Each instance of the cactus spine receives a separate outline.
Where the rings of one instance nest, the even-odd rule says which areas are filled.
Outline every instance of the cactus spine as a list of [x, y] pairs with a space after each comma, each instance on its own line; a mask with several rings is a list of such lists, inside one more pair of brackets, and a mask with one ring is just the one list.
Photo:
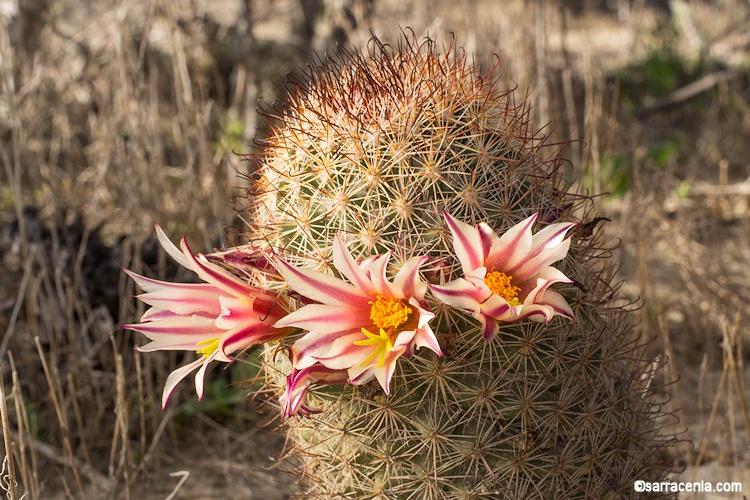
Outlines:
[[[660, 434], [663, 412], [646, 395], [650, 366], [643, 356], [622, 308], [616, 305], [611, 266], [603, 260], [600, 238], [578, 230], [567, 257], [556, 266], [577, 283], [555, 286], [574, 311], [575, 323], [556, 317], [548, 324], [525, 321], [500, 324], [500, 333], [491, 340], [483, 339], [478, 322], [467, 313], [432, 301], [433, 323], [444, 357], [424, 349], [398, 363], [387, 397], [376, 383], [312, 388], [309, 404], [323, 413], [284, 422], [289, 438], [288, 454], [297, 458], [308, 480], [311, 498], [596, 498], [633, 495], [634, 479], [662, 479], [671, 465], [664, 452], [670, 440]], [[562, 150], [545, 146], [542, 136], [531, 128], [527, 103], [517, 101], [512, 90], [501, 90], [494, 70], [484, 75], [453, 47], [441, 53], [433, 41], [406, 36], [396, 49], [373, 39], [367, 53], [345, 52], [299, 79], [289, 77], [287, 101], [267, 112], [270, 130], [251, 159], [257, 166], [248, 195], [250, 243], [270, 245], [296, 266], [336, 274], [330, 263], [334, 236], [339, 231], [356, 259], [391, 250], [395, 265], [417, 255], [431, 256], [421, 273], [429, 283], [444, 283], [461, 276], [442, 211], [473, 225], [483, 221], [500, 234], [532, 213], [539, 213], [537, 228], [553, 222], [572, 221], [591, 206], [585, 197], [568, 194], [562, 183]], [[269, 386], [281, 394], [291, 366], [281, 363], [277, 345], [267, 348]]]

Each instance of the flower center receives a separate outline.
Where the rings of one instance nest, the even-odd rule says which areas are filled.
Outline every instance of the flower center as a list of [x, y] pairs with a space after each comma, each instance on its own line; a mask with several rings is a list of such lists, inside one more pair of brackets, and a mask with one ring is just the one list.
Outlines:
[[502, 272], [494, 270], [488, 273], [484, 279], [485, 284], [488, 286], [492, 293], [504, 298], [510, 305], [517, 305], [519, 302], [518, 297], [519, 287], [512, 285], [512, 277]]
[[204, 346], [199, 349], [196, 352], [203, 355], [204, 357], [208, 357], [212, 354], [218, 349], [219, 345], [219, 338], [212, 338], [195, 343], [198, 346]]
[[399, 327], [407, 322], [412, 311], [403, 299], [387, 298], [377, 294], [376, 300], [368, 303], [371, 304], [370, 318], [377, 327], [381, 329], [386, 329]]
[[384, 367], [387, 355], [393, 347], [391, 340], [387, 332], [381, 327], [379, 331], [379, 335], [376, 335], [363, 328], [361, 330], [367, 338], [366, 340], [354, 341], [353, 344], [360, 346], [366, 346], [371, 345], [376, 347], [369, 356], [361, 364], [361, 366], [366, 366], [378, 356], [378, 367]]

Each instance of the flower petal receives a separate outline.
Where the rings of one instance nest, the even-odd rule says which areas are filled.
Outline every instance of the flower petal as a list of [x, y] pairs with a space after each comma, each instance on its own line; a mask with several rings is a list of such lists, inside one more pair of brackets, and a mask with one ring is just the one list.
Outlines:
[[539, 303], [545, 292], [550, 285], [559, 282], [571, 283], [573, 281], [568, 278], [559, 270], [550, 266], [541, 269], [533, 279], [521, 284], [521, 288], [520, 297], [523, 297], [523, 304]]
[[202, 364], [205, 363], [206, 358], [202, 357], [188, 364], [178, 368], [170, 373], [166, 380], [162, 396], [162, 409], [163, 411], [166, 407], [168, 400], [176, 386], [186, 377]]
[[373, 376], [376, 378], [386, 394], [390, 396], [390, 381], [395, 370], [395, 365], [406, 349], [402, 347], [397, 349], [391, 350], [382, 366], [379, 365], [377, 360], [370, 364], [364, 366], [360, 363], [353, 365], [348, 370], [350, 384], [360, 385], [369, 381]]
[[190, 268], [197, 274], [200, 279], [213, 285], [227, 293], [239, 297], [245, 297], [258, 290], [254, 287], [250, 286], [219, 266], [211, 263], [202, 254], [193, 255], [188, 244], [187, 239], [183, 237], [181, 241], [181, 246], [183, 254], [190, 264]]
[[289, 286], [294, 290], [306, 297], [329, 305], [359, 305], [366, 304], [371, 298], [354, 286], [343, 281], [333, 276], [314, 271], [303, 269], [299, 269], [289, 264], [280, 258], [276, 258], [277, 269]]
[[220, 313], [216, 316], [215, 323], [215, 327], [225, 330], [233, 329], [238, 323], [249, 322], [259, 323], [260, 319], [253, 307], [253, 300], [250, 296], [248, 299], [238, 299], [234, 297], [223, 296], [219, 296], [218, 301], [220, 305]]
[[204, 380], [206, 371], [209, 365], [221, 352], [221, 351], [217, 349], [212, 354], [205, 358], [203, 364], [199, 369], [196, 375], [195, 380], [195, 387], [197, 396], [199, 401], [201, 401], [203, 396], [204, 390]]
[[508, 229], [499, 239], [494, 242], [487, 258], [483, 264], [490, 270], [494, 269], [511, 274], [506, 271], [512, 268], [525, 259], [532, 244], [532, 226], [538, 215], [539, 214], [535, 214]]
[[219, 350], [226, 355], [256, 345], [278, 339], [287, 335], [287, 332], [279, 329], [271, 328], [266, 324], [258, 322], [245, 322], [237, 324], [236, 327], [223, 333], [219, 346]]
[[207, 340], [206, 333], [190, 335], [173, 335], [170, 333], [162, 334], [149, 334], [150, 342], [144, 345], [134, 347], [138, 352], [151, 352], [159, 350], [174, 350], [197, 351], [199, 342]]
[[346, 308], [324, 304], [310, 304], [299, 309], [282, 318], [273, 325], [277, 328], [295, 327], [310, 331], [326, 334], [358, 331], [370, 322], [369, 316], [370, 306]]
[[[370, 345], [359, 346], [353, 342], [365, 339], [364, 335], [360, 332], [355, 332], [340, 337], [330, 344], [325, 353], [315, 356], [316, 359], [329, 368], [334, 369], [347, 369], [354, 365], [361, 365], [372, 353], [375, 347]], [[377, 364], [377, 358], [373, 361]]]
[[556, 314], [562, 315], [574, 321], [575, 319], [573, 312], [569, 305], [562, 295], [552, 290], [545, 290], [543, 298], [543, 304], [552, 308]]
[[300, 413], [307, 415], [311, 413], [317, 413], [320, 411], [308, 408], [305, 404], [306, 396], [310, 385], [314, 383], [321, 384], [342, 384], [348, 382], [348, 375], [346, 371], [336, 370], [332, 370], [318, 363], [302, 370], [295, 369], [287, 376], [285, 393], [281, 396], [280, 401], [282, 408], [282, 420]]
[[[162, 309], [169, 310], [176, 314], [189, 314], [202, 312], [211, 315], [218, 315], [221, 310], [217, 299], [221, 291], [212, 285], [206, 283], [194, 284], [163, 283], [152, 279], [149, 286], [153, 291], [137, 295], [138, 299], [147, 304]], [[146, 284], [142, 279], [138, 285]], [[159, 286], [160, 290], [155, 290], [153, 286]]]
[[517, 319], [520, 320], [528, 318], [534, 319], [538, 321], [542, 321], [549, 322], [555, 314], [553, 309], [545, 304], [539, 303], [535, 303], [533, 304], [523, 305], [518, 315]]
[[373, 296], [377, 293], [371, 281], [361, 267], [355, 261], [337, 233], [334, 239], [333, 248], [333, 261], [334, 267], [346, 277], [354, 286], [365, 294]]
[[164, 232], [158, 223], [154, 223], [157, 236], [157, 238], [163, 248], [172, 259], [179, 264], [188, 269], [193, 269], [183, 253], [171, 241]]
[[394, 278], [393, 283], [394, 287], [402, 291], [402, 297], [413, 297], [420, 301], [423, 300], [427, 288], [427, 284], [422, 281], [419, 277], [419, 268], [430, 258], [427, 256], [421, 256], [412, 258], [404, 262]]
[[[328, 357], [333, 347], [334, 343], [339, 342], [337, 349], [339, 355], [341, 350], [341, 342], [351, 344], [351, 349], [361, 349], [361, 346], [356, 346], [352, 343], [357, 340], [361, 340], [363, 336], [360, 330], [357, 331], [344, 333], [340, 332], [327, 333], [309, 332], [295, 342], [292, 348], [293, 365], [300, 369], [305, 368], [324, 357]], [[340, 366], [340, 361], [323, 363], [330, 368], [337, 369], [344, 369], [349, 366]], [[366, 354], [360, 358], [360, 362], [367, 358]]]
[[462, 221], [456, 219], [446, 212], [443, 212], [444, 216], [453, 236], [453, 244], [455, 253], [457, 258], [461, 264], [463, 272], [467, 273], [479, 267], [484, 265], [485, 257], [485, 250], [482, 236], [476, 228]]
[[438, 341], [433, 331], [429, 326], [426, 326], [417, 330], [413, 338], [413, 340], [417, 348], [426, 347], [435, 352], [439, 356], [443, 356], [443, 354]]
[[149, 337], [157, 334], [170, 335], [176, 338], [187, 335], [202, 335], [204, 339], [214, 337], [218, 337], [220, 331], [215, 327], [213, 318], [199, 315], [194, 315], [186, 316], [176, 315], [171, 318], [136, 324], [123, 325], [122, 328], [126, 329], [139, 331]]
[[570, 239], [564, 239], [567, 231], [576, 225], [573, 223], [561, 223], [559, 224], [553, 224], [544, 228], [533, 236], [531, 247], [525, 258], [514, 266], [506, 267], [504, 271], [507, 274], [512, 275], [518, 282], [522, 282], [537, 274], [542, 267], [548, 266], [552, 263], [562, 259], [566, 256], [570, 246]]
[[450, 306], [472, 311], [479, 311], [480, 298], [477, 287], [463, 278], [459, 278], [443, 285], [429, 285], [429, 287], [435, 297], [442, 302]]
[[517, 319], [516, 308], [508, 303], [504, 298], [493, 294], [484, 302], [480, 306], [481, 313], [498, 321], [514, 321]]
[[482, 325], [482, 335], [485, 340], [489, 340], [495, 337], [499, 331], [499, 326], [496, 320], [484, 314], [478, 313], [477, 317], [480, 321]]
[[387, 253], [380, 255], [371, 262], [367, 268], [374, 288], [377, 294], [387, 297], [404, 298], [403, 292], [386, 279], [386, 273], [387, 265], [392, 253], [387, 251]]

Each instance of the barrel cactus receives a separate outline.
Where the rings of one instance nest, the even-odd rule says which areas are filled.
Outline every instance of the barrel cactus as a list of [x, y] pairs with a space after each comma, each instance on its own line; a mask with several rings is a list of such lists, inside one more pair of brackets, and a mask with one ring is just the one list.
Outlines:
[[265, 366], [269, 390], [280, 396], [284, 430], [288, 435], [286, 454], [300, 467], [312, 498], [601, 498], [633, 495], [634, 479], [661, 480], [670, 469], [662, 408], [648, 396], [653, 371], [612, 285], [613, 268], [590, 216], [590, 199], [569, 193], [564, 183], [563, 146], [548, 145], [531, 124], [528, 104], [502, 85], [495, 68], [484, 74], [458, 49], [440, 50], [433, 41], [406, 36], [396, 48], [373, 39], [365, 52], [345, 51], [287, 82], [286, 100], [265, 111], [269, 129], [249, 159], [254, 164], [246, 207], [247, 257], [221, 253], [208, 258], [244, 269], [244, 275], [275, 291], [292, 312], [276, 324], [289, 332], [278, 342], [265, 344]]

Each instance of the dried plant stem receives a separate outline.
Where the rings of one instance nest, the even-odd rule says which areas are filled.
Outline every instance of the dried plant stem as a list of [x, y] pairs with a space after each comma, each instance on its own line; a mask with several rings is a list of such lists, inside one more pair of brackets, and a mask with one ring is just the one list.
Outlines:
[[70, 436], [65, 416], [58, 395], [59, 385], [52, 375], [45, 356], [40, 339], [37, 335], [34, 339], [39, 357], [41, 361], [44, 373], [50, 389], [49, 394], [53, 404], [58, 420], [59, 425], [62, 433], [64, 448], [67, 455], [67, 461], [73, 473], [76, 483], [82, 498], [86, 498], [86, 496], [80, 476], [79, 469], [72, 447]]
[[693, 465], [696, 469], [701, 463], [706, 450], [713, 423], [721, 398], [727, 378], [727, 375], [729, 371], [729, 366], [725, 362], [718, 385], [717, 391], [713, 400], [710, 414], [704, 430], [700, 446], [699, 453]]
[[[741, 407], [746, 432], [750, 433], [750, 415], [749, 415], [745, 396], [738, 366], [735, 360], [735, 355], [732, 349], [738, 344], [740, 335], [738, 335], [739, 328], [739, 324], [730, 330], [729, 326], [724, 321], [723, 326], [723, 339], [725, 357], [724, 362], [728, 364], [728, 368], [732, 376], [731, 380]], [[729, 413], [732, 421], [733, 444], [737, 442], [734, 426], [734, 417], [733, 411]], [[738, 315], [739, 320], [739, 310]]]
[[3, 364], [0, 360], [0, 419], [2, 423], [5, 457], [3, 465], [7, 464], [7, 474], [6, 472], [7, 482], [4, 476], [3, 480], [6, 484], [2, 485], [3, 487], [7, 486], [8, 490], [7, 493], [9, 500], [15, 500], [17, 497], [17, 482], [16, 478], [13, 454], [13, 444], [11, 438], [11, 432], [6, 401], [4, 378], [2, 374], [3, 370]]
[[12, 336], [15, 330], [15, 325], [22, 305], [25, 297], [30, 275], [36, 255], [37, 247], [33, 244], [30, 248], [29, 258], [25, 261], [24, 272], [16, 299], [4, 337], [1, 345], [0, 343], [0, 359], [4, 358], [5, 353]]
[[[69, 454], [44, 442], [34, 439], [30, 439], [29, 444], [34, 450], [47, 459], [53, 462], [77, 471], [88, 479], [98, 488], [102, 491], [108, 491], [111, 487], [111, 482], [103, 475], [76, 459], [72, 460], [64, 455]], [[81, 491], [80, 495], [72, 495], [76, 498], [86, 498], [85, 492]], [[12, 432], [12, 436], [18, 440], [19, 436], [16, 432]], [[33, 498], [39, 498], [39, 496], [29, 495]]]
[[20, 459], [22, 482], [26, 491], [31, 498], [39, 498], [40, 486], [39, 487], [36, 453], [33, 447], [28, 447], [30, 452], [30, 463], [27, 462], [26, 452], [27, 448], [27, 442], [32, 441], [29, 432], [29, 420], [25, 405], [23, 403], [21, 387], [12, 352], [8, 353], [11, 370], [13, 385], [12, 391], [17, 419], [17, 427], [18, 451]]
[[123, 471], [123, 477], [125, 481], [125, 486], [124, 495], [126, 500], [131, 498], [130, 486], [132, 479], [130, 443], [128, 429], [129, 415], [127, 401], [127, 394], [122, 356], [118, 353], [115, 358], [117, 395], [116, 400], [117, 428], [121, 434], [122, 446], [120, 452], [120, 467]]
[[[668, 325], [661, 314], [657, 316], [664, 348], [664, 352], [667, 357], [667, 367], [668, 369], [665, 377], [667, 381], [676, 380], [679, 372], [675, 364], [675, 356], [672, 347]], [[674, 404], [679, 415], [679, 421], [674, 424], [676, 425], [680, 422], [685, 423], [686, 419], [683, 402], [679, 388], [678, 383], [674, 382], [671, 386]], [[690, 441], [682, 441], [685, 463], [690, 463], [691, 459], [691, 453], [692, 447]]]

